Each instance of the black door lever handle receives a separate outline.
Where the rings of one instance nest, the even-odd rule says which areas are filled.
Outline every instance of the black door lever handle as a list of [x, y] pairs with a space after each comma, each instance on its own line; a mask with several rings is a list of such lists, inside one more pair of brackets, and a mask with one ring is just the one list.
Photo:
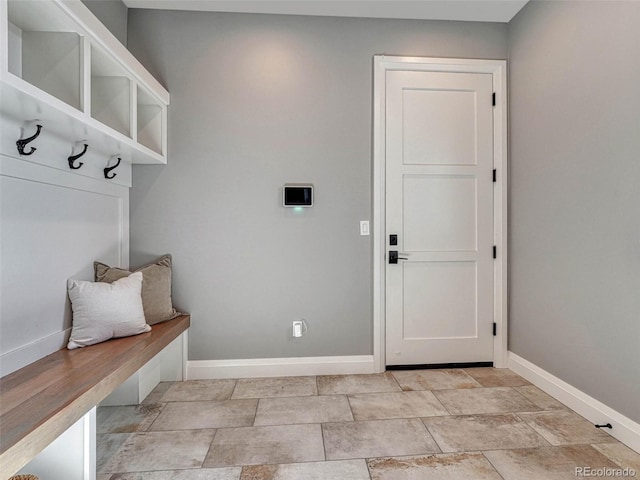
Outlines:
[[389, 250], [389, 264], [397, 264], [399, 259], [400, 260], [408, 260], [408, 258], [406, 257], [400, 257], [398, 252], [396, 251], [391, 250], [390, 252]]

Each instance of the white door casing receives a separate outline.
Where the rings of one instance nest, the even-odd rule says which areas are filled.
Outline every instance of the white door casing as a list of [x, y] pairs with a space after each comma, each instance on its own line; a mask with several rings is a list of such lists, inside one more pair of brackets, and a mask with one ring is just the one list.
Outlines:
[[[506, 62], [498, 61], [375, 56], [374, 61], [374, 358], [378, 371], [384, 371], [385, 365], [493, 361], [496, 367], [506, 366]], [[387, 250], [397, 250], [408, 259], [389, 266]], [[389, 246], [389, 233], [398, 234], [398, 247]], [[449, 131], [455, 126], [458, 134], [453, 142]], [[492, 245], [497, 245], [497, 259], [492, 258]], [[495, 320], [497, 329], [495, 338], [490, 330]], [[493, 91], [496, 95], [496, 106], [490, 105]], [[495, 183], [490, 179], [494, 167], [497, 174]]]

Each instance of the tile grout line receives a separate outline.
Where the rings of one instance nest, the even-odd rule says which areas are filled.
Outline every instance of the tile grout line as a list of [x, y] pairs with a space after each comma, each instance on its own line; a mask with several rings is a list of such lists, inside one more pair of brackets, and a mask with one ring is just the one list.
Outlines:
[[234, 384], [233, 388], [229, 397], [229, 401], [231, 399], [233, 399], [233, 395], [234, 395], [239, 382], [239, 379], [232, 379], [234, 380]]
[[[510, 386], [511, 390], [515, 392], [530, 403], [539, 409], [538, 411], [546, 411], [542, 407], [534, 402], [518, 390], [516, 386]], [[520, 387], [522, 386], [517, 386]]]
[[349, 407], [353, 421], [357, 421], [356, 418], [353, 407], [351, 403], [351, 399], [350, 395], [344, 395], [346, 396]]
[[449, 409], [446, 406], [443, 401], [439, 398], [438, 397], [434, 391], [431, 391], [431, 393], [436, 400], [442, 407], [450, 416], [453, 415]]
[[257, 426], [255, 424], [257, 417], [258, 411], [260, 404], [263, 399], [261, 398], [259, 398], [256, 403], [256, 405], [251, 426], [253, 427]]
[[424, 428], [427, 434], [433, 441], [440, 452], [438, 453], [444, 453], [442, 448], [435, 438], [422, 418], [418, 417], [418, 419]]
[[364, 458], [366, 459], [363, 459], [365, 463], [369, 477], [369, 480], [371, 480], [373, 479], [371, 470], [369, 464], [368, 458]]
[[431, 391], [434, 396], [436, 399], [449, 414], [450, 416], [454, 416], [456, 414], [453, 414], [449, 408], [447, 408], [443, 401], [440, 399], [436, 393], [436, 391]]
[[427, 433], [432, 439], [440, 451], [439, 453], [445, 453], [441, 445], [440, 445], [435, 437], [429, 429], [425, 422], [423, 418], [419, 418], [425, 428], [427, 432]]
[[327, 459], [326, 445], [325, 434], [324, 423], [320, 423], [320, 431], [322, 439], [323, 448], [324, 460], [326, 463]]
[[494, 470], [499, 476], [501, 478], [504, 480], [504, 477], [498, 469], [485, 454], [484, 450], [483, 452], [482, 450], [481, 453], [484, 458], [491, 466]]
[[549, 446], [554, 446], [549, 440], [535, 429], [523, 418], [521, 416], [519, 413], [538, 413], [536, 412], [519, 412], [515, 413], [516, 417], [521, 420], [524, 424], [538, 436], [544, 440]]
[[[462, 372], [480, 387], [482, 387], [482, 385], [479, 381], [466, 371], [466, 369], [461, 369]], [[477, 386], [476, 388], [478, 388]]]
[[159, 413], [147, 427], [144, 431], [146, 432], [150, 432], [154, 430], [151, 430], [152, 427], [156, 422], [162, 413], [165, 409], [168, 402], [167, 403], [163, 403]]
[[[393, 373], [392, 371], [389, 371], [390, 374], [393, 379], [400, 390], [400, 391], [404, 391], [403, 387], [402, 386], [396, 377]], [[384, 372], [387, 373], [387, 371]]]
[[213, 436], [206, 453], [204, 456], [200, 466], [199, 469], [203, 469], [206, 461], [212, 451], [214, 442], [219, 430], [220, 429], [215, 429]]
[[[213, 426], [205, 428], [183, 428], [185, 429], [174, 428], [166, 430], [157, 430], [145, 432], [127, 432], [128, 434], [139, 433], [155, 433], [178, 432], [201, 430], [215, 430], [238, 429], [260, 428], [277, 427], [313, 425], [318, 424], [346, 424], [372, 422], [407, 420], [417, 419], [421, 420], [428, 419], [447, 418], [466, 417], [489, 416], [512, 415], [516, 415], [520, 412], [494, 412], [490, 413], [455, 414], [451, 415], [424, 415], [396, 417], [369, 418], [357, 420], [343, 420], [319, 422], [317, 421], [308, 422], [280, 423], [260, 425], [241, 425]], [[615, 442], [600, 442], [604, 444], [617, 443]], [[519, 417], [524, 424], [528, 426], [525, 421]], [[556, 446], [551, 443], [550, 446]]]

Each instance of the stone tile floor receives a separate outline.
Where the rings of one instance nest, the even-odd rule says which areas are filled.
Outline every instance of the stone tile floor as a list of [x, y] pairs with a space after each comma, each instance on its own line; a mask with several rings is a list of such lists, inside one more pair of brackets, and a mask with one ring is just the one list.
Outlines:
[[98, 408], [98, 480], [408, 480], [449, 479], [548, 480], [577, 478], [576, 467], [619, 469], [631, 468], [640, 479], [640, 456], [514, 373], [506, 369], [476, 368], [386, 372], [382, 374], [172, 382], [162, 382], [140, 406], [106, 407]]

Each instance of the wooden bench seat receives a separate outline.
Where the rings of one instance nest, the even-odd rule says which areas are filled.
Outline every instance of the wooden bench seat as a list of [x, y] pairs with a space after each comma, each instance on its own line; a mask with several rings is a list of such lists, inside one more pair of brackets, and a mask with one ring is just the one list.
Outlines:
[[115, 339], [100, 344], [73, 350], [62, 349], [20, 369], [0, 379], [0, 477], [5, 478], [15, 473], [72, 425], [187, 329], [190, 325], [190, 316], [184, 315], [172, 320], [154, 325], [150, 332], [130, 337]]

